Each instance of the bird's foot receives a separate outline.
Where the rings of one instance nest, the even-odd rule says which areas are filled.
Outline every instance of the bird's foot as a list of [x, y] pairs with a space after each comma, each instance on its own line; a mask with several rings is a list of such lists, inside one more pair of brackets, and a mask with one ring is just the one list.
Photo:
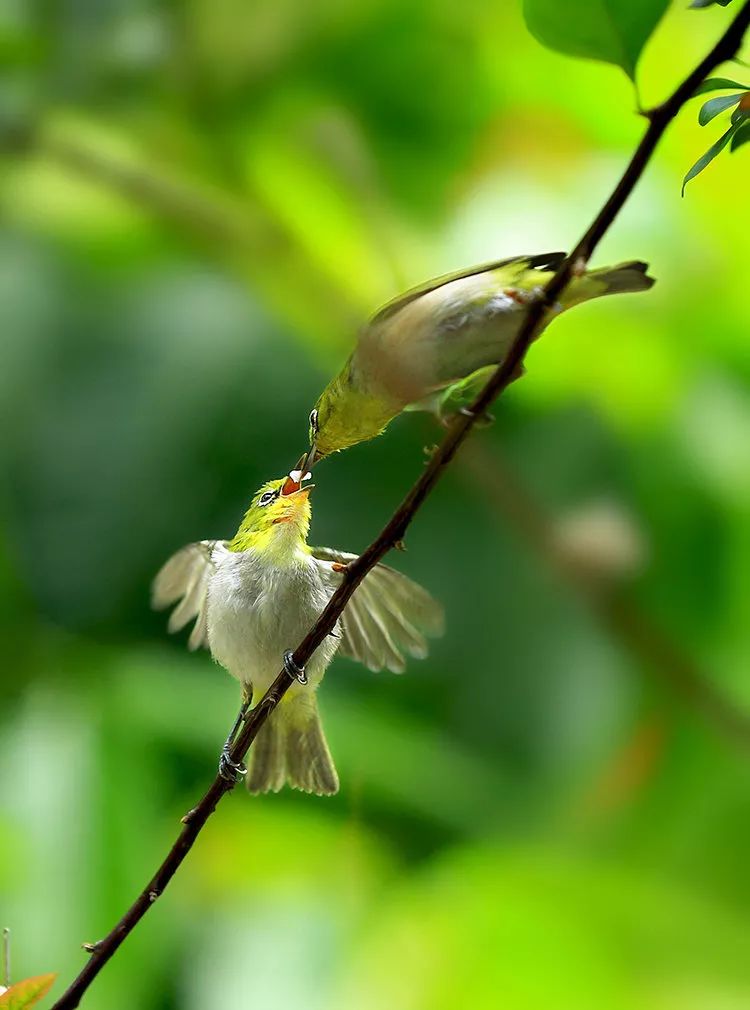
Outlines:
[[220, 757], [218, 769], [220, 776], [228, 782], [236, 783], [245, 775], [247, 770], [242, 763], [233, 761], [231, 757], [231, 750], [238, 732], [250, 709], [252, 689], [248, 687], [243, 687], [243, 701], [239, 712], [223, 746]]
[[242, 762], [235, 762], [231, 757], [229, 746], [225, 746], [222, 750], [219, 762], [218, 771], [220, 776], [226, 781], [236, 785], [247, 773], [247, 769]]
[[284, 653], [283, 662], [284, 668], [288, 675], [302, 685], [306, 685], [308, 681], [304, 667], [299, 667], [295, 661], [292, 650], [286, 650]]

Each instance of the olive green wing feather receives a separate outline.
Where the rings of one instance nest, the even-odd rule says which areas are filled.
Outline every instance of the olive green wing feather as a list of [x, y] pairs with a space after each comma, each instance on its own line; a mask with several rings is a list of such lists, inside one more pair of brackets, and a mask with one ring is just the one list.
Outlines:
[[384, 322], [408, 304], [425, 295], [449, 283], [495, 270], [512, 265], [516, 265], [525, 269], [556, 270], [567, 255], [561, 251], [547, 254], [531, 255], [523, 255], [490, 262], [442, 275], [413, 288], [387, 303], [372, 318], [370, 325], [378, 324]]
[[[386, 668], [399, 674], [405, 670], [405, 656], [424, 659], [429, 651], [426, 638], [441, 635], [445, 626], [443, 608], [425, 589], [392, 568], [379, 564], [372, 569], [354, 592], [342, 615], [340, 652], [376, 671]], [[357, 555], [327, 548], [312, 548], [312, 554], [321, 564], [321, 572], [332, 587], [338, 587], [342, 576], [332, 565], [345, 565], [355, 560]]]
[[191, 621], [196, 621], [188, 639], [188, 646], [192, 650], [208, 646], [206, 601], [209, 582], [215, 570], [212, 558], [214, 549], [218, 543], [225, 545], [225, 541], [205, 540], [187, 545], [175, 553], [158, 572], [153, 582], [151, 600], [153, 609], [164, 609], [177, 603], [168, 620], [168, 632], [173, 633], [179, 631]]

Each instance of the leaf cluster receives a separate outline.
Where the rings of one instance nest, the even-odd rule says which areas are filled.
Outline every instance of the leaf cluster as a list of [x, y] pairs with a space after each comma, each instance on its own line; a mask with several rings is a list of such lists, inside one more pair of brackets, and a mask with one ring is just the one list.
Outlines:
[[691, 167], [684, 177], [682, 189], [683, 195], [687, 183], [699, 174], [728, 146], [731, 154], [750, 139], [750, 87], [728, 78], [708, 78], [695, 92], [695, 96], [718, 90], [740, 89], [730, 94], [713, 97], [704, 103], [699, 111], [698, 118], [700, 126], [705, 126], [722, 113], [734, 108], [729, 126], [726, 130]]
[[[524, 15], [529, 29], [538, 40], [550, 48], [569, 55], [594, 59], [620, 66], [635, 83], [637, 63], [643, 50], [668, 7], [667, 0], [573, 0], [563, 5], [555, 0], [524, 0]], [[731, 154], [750, 139], [750, 87], [729, 79], [716, 77], [705, 81], [697, 91], [696, 95], [716, 90], [740, 89], [729, 95], [712, 98], [703, 105], [699, 114], [699, 124], [704, 126], [721, 113], [735, 107], [729, 127], [694, 164], [685, 175], [682, 187], [683, 196], [686, 184], [700, 173], [728, 146]], [[715, 4], [726, 7], [732, 0], [694, 0], [689, 6], [694, 9], [706, 8]]]

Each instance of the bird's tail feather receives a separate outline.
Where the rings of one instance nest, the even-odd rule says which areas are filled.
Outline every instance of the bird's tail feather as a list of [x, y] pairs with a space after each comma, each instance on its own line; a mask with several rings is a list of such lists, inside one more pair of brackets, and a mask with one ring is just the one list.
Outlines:
[[641, 261], [629, 261], [617, 265], [593, 270], [578, 278], [573, 279], [568, 289], [563, 296], [563, 304], [567, 307], [604, 295], [650, 290], [656, 280], [647, 274], [648, 264]]
[[292, 699], [282, 701], [280, 708], [271, 715], [259, 732], [251, 751], [250, 765], [246, 779], [247, 788], [254, 793], [277, 791], [286, 783], [295, 788], [320, 795], [331, 795], [338, 791], [338, 778], [324, 734], [314, 696], [301, 695]]
[[281, 713], [275, 711], [266, 721], [259, 731], [251, 749], [249, 767], [245, 782], [249, 791], [256, 793], [273, 791], [278, 792], [286, 782], [284, 740], [284, 726], [280, 717]]
[[589, 275], [592, 279], [603, 281], [607, 287], [607, 294], [641, 291], [650, 289], [655, 284], [655, 279], [647, 274], [648, 264], [641, 261], [629, 261], [612, 267], [595, 270]]

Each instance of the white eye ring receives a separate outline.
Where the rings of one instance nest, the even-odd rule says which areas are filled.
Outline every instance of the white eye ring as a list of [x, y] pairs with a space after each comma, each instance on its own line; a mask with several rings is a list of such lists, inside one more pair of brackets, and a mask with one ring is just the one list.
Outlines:
[[277, 492], [271, 491], [267, 491], [260, 496], [259, 502], [259, 506], [265, 506], [271, 503], [276, 497]]
[[309, 416], [309, 421], [310, 425], [314, 432], [318, 432], [318, 413], [317, 409], [313, 409]]

